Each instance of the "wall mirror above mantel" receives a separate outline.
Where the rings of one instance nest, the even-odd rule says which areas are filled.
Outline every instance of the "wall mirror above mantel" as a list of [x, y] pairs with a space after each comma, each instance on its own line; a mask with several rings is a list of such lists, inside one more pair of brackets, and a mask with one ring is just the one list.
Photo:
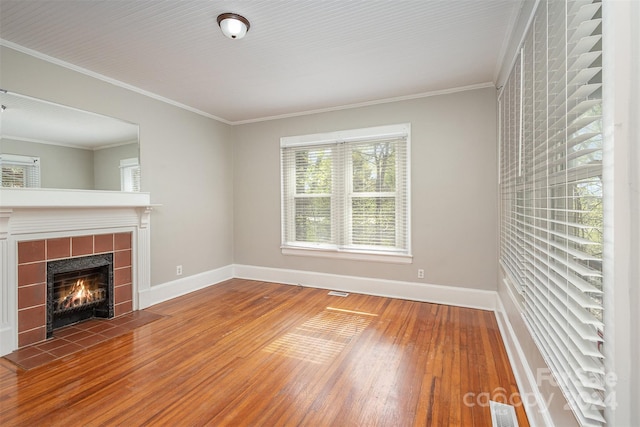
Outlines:
[[140, 191], [139, 125], [121, 120], [0, 89], [0, 101], [2, 108], [0, 115], [0, 165], [2, 169], [2, 187], [83, 190], [101, 190], [135, 192]]

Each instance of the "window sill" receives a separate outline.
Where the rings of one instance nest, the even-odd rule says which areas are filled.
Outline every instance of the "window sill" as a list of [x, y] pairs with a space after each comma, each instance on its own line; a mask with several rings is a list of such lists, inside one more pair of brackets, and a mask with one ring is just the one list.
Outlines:
[[335, 259], [361, 261], [366, 261], [399, 264], [412, 264], [412, 255], [385, 253], [378, 253], [366, 252], [333, 250], [316, 248], [282, 247], [281, 251], [283, 255], [303, 256], [329, 258]]

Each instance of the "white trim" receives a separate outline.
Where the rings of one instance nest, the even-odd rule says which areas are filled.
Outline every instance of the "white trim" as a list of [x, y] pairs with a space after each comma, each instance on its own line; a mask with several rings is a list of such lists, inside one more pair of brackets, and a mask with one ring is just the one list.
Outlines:
[[411, 134], [411, 123], [396, 124], [354, 129], [349, 129], [313, 134], [280, 137], [280, 148], [311, 146], [330, 144], [340, 142], [351, 142], [388, 139], [401, 138], [406, 138], [408, 144]]
[[640, 211], [638, 177], [638, 151], [640, 140], [638, 117], [640, 110], [640, 87], [637, 76], [640, 69], [640, 35], [637, 24], [640, 13], [640, 7], [637, 1], [604, 1], [602, 7], [603, 45], [603, 122], [604, 242], [603, 272], [606, 292], [604, 298], [605, 370], [618, 378], [614, 383], [608, 383], [605, 393], [614, 398], [615, 407], [607, 405], [605, 415], [608, 425], [637, 425], [640, 419], [638, 400], [640, 393], [640, 371], [638, 367], [640, 318], [637, 305], [640, 298], [638, 290], [638, 263], [640, 256], [638, 249], [638, 227]]
[[139, 162], [138, 157], [133, 157], [135, 158], [120, 159], [120, 168], [123, 168], [135, 166], [139, 166]]
[[233, 278], [233, 266], [229, 265], [220, 268], [189, 276], [154, 286], [139, 292], [139, 308], [143, 309], [187, 294], [199, 290], [212, 286]]
[[10, 266], [15, 263], [16, 256], [13, 250], [9, 250], [8, 233], [8, 222], [12, 212], [9, 210], [0, 210], [0, 214], [3, 220], [0, 224], [0, 356], [7, 354], [14, 350], [17, 346], [18, 340], [16, 327], [17, 321], [17, 307], [13, 308], [11, 306], [13, 301], [17, 301], [17, 286], [13, 287], [4, 285], [9, 283], [10, 278], [15, 277], [15, 273], [10, 274]]
[[189, 106], [140, 88], [78, 66], [17, 44], [0, 38], [0, 45], [36, 58], [68, 69], [137, 93], [168, 104], [227, 124], [234, 124], [232, 122]]
[[[527, 32], [531, 26], [540, 2], [540, 0], [524, 0], [515, 22], [512, 28], [509, 36], [506, 40], [506, 48], [503, 44], [504, 53], [502, 51], [494, 74], [495, 86], [500, 89], [505, 85], [509, 75], [516, 61], [518, 53], [524, 42]], [[506, 61], [509, 56], [509, 62]]]
[[[499, 294], [497, 296], [497, 308], [495, 311], [496, 319], [512, 370], [516, 380], [520, 396], [534, 396], [534, 403], [527, 398], [522, 399], [524, 409], [525, 409], [529, 423], [532, 427], [541, 426], [553, 427], [554, 425], [544, 399], [537, 385], [536, 378], [512, 326], [502, 301]], [[507, 286], [507, 290], [515, 305], [517, 303], [513, 295], [511, 288]]]
[[139, 304], [141, 309], [202, 289], [219, 284], [224, 281], [234, 278], [253, 280], [347, 292], [441, 304], [485, 310], [497, 311], [497, 292], [469, 288], [380, 279], [365, 277], [340, 275], [310, 271], [295, 270], [236, 264], [231, 264], [219, 268], [150, 287], [139, 294]]
[[39, 164], [40, 158], [36, 156], [20, 155], [5, 153], [0, 153], [0, 165], [5, 164], [10, 165], [31, 166], [35, 164]]
[[497, 81], [501, 70], [510, 47], [516, 31], [522, 27], [521, 18], [523, 13], [527, 13], [525, 10], [525, 1], [522, 1], [519, 7], [511, 15], [505, 32], [506, 36], [503, 40], [498, 56], [498, 60], [496, 62], [493, 74], [495, 83]]
[[487, 310], [496, 310], [496, 291], [479, 290], [464, 287], [446, 286], [413, 282], [397, 281], [366, 277], [340, 275], [316, 272], [234, 264], [233, 269], [233, 277], [318, 288], [378, 296], [403, 299]]
[[140, 207], [151, 206], [149, 193], [137, 192], [135, 193], [131, 192], [87, 190], [71, 190], [43, 188], [21, 188], [17, 189], [9, 188], [0, 188], [0, 198], [2, 207], [36, 208], [41, 207], [53, 208], [62, 207]]
[[233, 125], [240, 125], [295, 117], [318, 114], [364, 107], [390, 103], [450, 94], [467, 91], [488, 88], [495, 88], [495, 85], [492, 81], [478, 84], [433, 91], [410, 95], [376, 100], [353, 104], [348, 104], [340, 106], [324, 108], [299, 112], [259, 118], [236, 121], [229, 123]]
[[64, 147], [84, 150], [91, 151], [97, 151], [122, 146], [128, 145], [133, 143], [138, 144], [138, 140], [126, 141], [93, 147], [89, 147], [76, 144], [60, 142], [54, 142], [46, 140], [42, 140], [34, 138], [29, 138], [23, 137], [4, 134], [3, 139], [18, 141], [29, 142], [54, 146]]
[[303, 248], [287, 247], [282, 247], [280, 252], [284, 255], [318, 257], [335, 259], [361, 261], [366, 261], [399, 264], [410, 264], [414, 261], [412, 255], [401, 254], [381, 253], [360, 252], [344, 250], [333, 250], [307, 247]]

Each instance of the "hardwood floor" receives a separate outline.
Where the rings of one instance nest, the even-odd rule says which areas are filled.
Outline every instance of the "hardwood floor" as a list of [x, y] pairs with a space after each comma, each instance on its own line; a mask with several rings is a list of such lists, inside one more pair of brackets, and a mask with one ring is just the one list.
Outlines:
[[388, 426], [433, 425], [491, 426], [488, 398], [515, 403], [520, 427], [528, 425], [493, 312], [355, 294], [345, 298], [327, 295], [326, 290], [236, 279], [146, 309], [166, 317], [46, 365], [25, 372], [4, 358], [0, 359], [0, 425], [5, 426], [112, 426], [162, 425], [177, 426], [228, 425]]

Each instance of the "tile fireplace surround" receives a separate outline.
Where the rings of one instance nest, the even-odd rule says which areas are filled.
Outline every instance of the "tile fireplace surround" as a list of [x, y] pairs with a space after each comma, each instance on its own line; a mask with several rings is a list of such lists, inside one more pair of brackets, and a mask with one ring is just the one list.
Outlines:
[[11, 189], [0, 189], [0, 356], [5, 355], [16, 349], [42, 341], [46, 338], [46, 261], [106, 253], [114, 253], [114, 275], [115, 317], [139, 309], [138, 300], [139, 293], [150, 288], [150, 231], [149, 226], [151, 207], [149, 194], [77, 190]]
[[89, 235], [40, 240], [18, 241], [18, 348], [46, 340], [46, 307], [47, 275], [46, 270], [47, 262], [99, 254], [113, 254], [114, 294], [115, 317], [128, 313], [133, 310], [132, 294], [132, 251], [131, 240], [132, 232]]

